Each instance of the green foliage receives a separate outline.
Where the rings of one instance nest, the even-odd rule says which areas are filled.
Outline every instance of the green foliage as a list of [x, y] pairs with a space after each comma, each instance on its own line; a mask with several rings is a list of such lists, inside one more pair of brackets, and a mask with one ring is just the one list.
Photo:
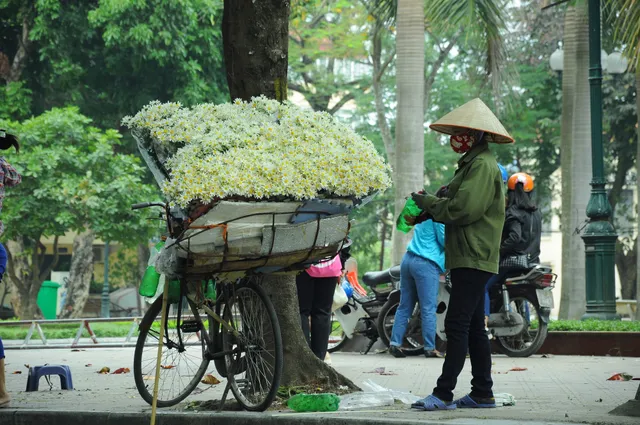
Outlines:
[[153, 0], [94, 0], [67, 2], [43, 0], [25, 2], [8, 1], [8, 8], [2, 11], [0, 22], [0, 40], [5, 40], [2, 49], [12, 59], [17, 49], [17, 39], [24, 16], [30, 28], [30, 37], [33, 42], [28, 53], [29, 59], [22, 77], [26, 87], [33, 91], [32, 112], [39, 114], [54, 106], [76, 105], [84, 115], [90, 116], [99, 127], [110, 128], [118, 127], [121, 117], [133, 113], [153, 99], [181, 101], [190, 104], [206, 101], [221, 102], [227, 97], [226, 81], [223, 66], [220, 23], [222, 2], [218, 0], [177, 0], [173, 1]]
[[131, 243], [147, 240], [151, 228], [142, 216], [131, 211], [130, 205], [137, 202], [157, 198], [156, 189], [142, 183], [143, 169], [138, 158], [131, 155], [114, 154], [114, 150], [121, 142], [121, 137], [116, 130], [102, 131], [91, 125], [91, 120], [79, 113], [77, 108], [54, 109], [39, 116], [22, 122], [0, 122], [0, 126], [5, 126], [20, 137], [22, 146], [21, 153], [9, 155], [7, 159], [21, 172], [23, 179], [21, 184], [7, 191], [7, 198], [2, 212], [6, 230], [5, 237], [14, 238], [20, 235], [38, 241], [42, 236], [61, 235], [70, 230], [81, 231], [88, 225], [101, 239]]
[[558, 320], [549, 322], [549, 331], [582, 331], [587, 332], [591, 331], [606, 332], [640, 332], [640, 322], [636, 321], [615, 321], [593, 320], [579, 321], [581, 320]]
[[0, 89], [0, 120], [22, 119], [27, 117], [30, 112], [30, 108], [32, 91], [24, 86], [23, 82], [11, 82]]

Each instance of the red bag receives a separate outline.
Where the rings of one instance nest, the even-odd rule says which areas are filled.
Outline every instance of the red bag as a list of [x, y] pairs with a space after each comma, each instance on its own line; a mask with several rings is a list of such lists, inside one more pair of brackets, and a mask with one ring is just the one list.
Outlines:
[[342, 272], [342, 265], [338, 254], [333, 259], [326, 261], [320, 263], [309, 267], [306, 271], [311, 277], [320, 278], [339, 277]]

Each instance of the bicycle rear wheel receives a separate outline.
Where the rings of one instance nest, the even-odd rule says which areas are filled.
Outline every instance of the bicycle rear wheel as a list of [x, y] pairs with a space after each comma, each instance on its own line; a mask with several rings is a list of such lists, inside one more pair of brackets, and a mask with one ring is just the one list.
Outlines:
[[[179, 313], [178, 303], [167, 306], [165, 318], [165, 327], [158, 395], [157, 407], [170, 407], [184, 400], [197, 386], [206, 372], [209, 362], [206, 353], [206, 343], [201, 334], [207, 331], [209, 316], [184, 297], [181, 300], [183, 307]], [[151, 306], [139, 326], [139, 334], [135, 350], [133, 369], [136, 386], [141, 396], [147, 403], [152, 404], [155, 379], [160, 321], [162, 302], [161, 296]]]
[[229, 290], [230, 295], [225, 305], [223, 318], [238, 332], [237, 336], [222, 327], [223, 351], [235, 351], [225, 356], [227, 376], [232, 392], [239, 403], [248, 411], [265, 411], [275, 399], [280, 382], [283, 364], [283, 349], [280, 329], [275, 310], [271, 301], [259, 284], [258, 278], [252, 277], [244, 280]]

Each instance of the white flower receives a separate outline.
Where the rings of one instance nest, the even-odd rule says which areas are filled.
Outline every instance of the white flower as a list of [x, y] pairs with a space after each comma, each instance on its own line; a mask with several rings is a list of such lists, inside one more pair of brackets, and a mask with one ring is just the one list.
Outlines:
[[386, 189], [390, 184], [390, 168], [376, 150], [371, 142], [337, 121], [329, 113], [304, 110], [288, 102], [282, 103], [260, 96], [252, 99], [250, 103], [237, 99], [231, 104], [202, 104], [185, 109], [178, 103], [151, 102], [133, 117], [125, 117], [122, 124], [148, 133], [152, 147], [171, 152], [165, 165], [170, 171], [170, 177], [161, 188], [169, 200], [183, 207], [193, 200], [208, 202], [215, 198], [242, 196], [260, 199], [281, 196], [297, 199], [314, 198], [322, 191], [340, 196], [364, 196], [374, 191]]

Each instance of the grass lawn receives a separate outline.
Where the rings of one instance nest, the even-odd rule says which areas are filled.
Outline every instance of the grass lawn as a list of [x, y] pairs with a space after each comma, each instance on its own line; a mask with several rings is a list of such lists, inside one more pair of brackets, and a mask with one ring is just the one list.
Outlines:
[[[550, 322], [549, 331], [588, 331], [623, 332], [640, 332], [640, 321], [601, 321], [597, 320], [581, 321], [567, 321], [559, 320]], [[90, 326], [98, 338], [105, 337], [125, 337], [128, 333], [131, 327], [131, 322], [114, 322], [110, 323], [94, 323]], [[78, 329], [81, 324], [40, 324], [43, 330], [47, 339], [63, 339], [74, 338]], [[7, 340], [23, 340], [27, 334], [29, 326], [0, 326], [0, 338]], [[35, 331], [32, 340], [40, 340]], [[155, 322], [153, 328], [159, 328], [159, 322]], [[85, 329], [83, 333], [84, 338], [89, 336]], [[175, 327], [175, 322], [171, 321], [169, 325]], [[339, 329], [336, 329], [336, 335], [339, 334]], [[134, 334], [138, 334], [137, 329]]]

